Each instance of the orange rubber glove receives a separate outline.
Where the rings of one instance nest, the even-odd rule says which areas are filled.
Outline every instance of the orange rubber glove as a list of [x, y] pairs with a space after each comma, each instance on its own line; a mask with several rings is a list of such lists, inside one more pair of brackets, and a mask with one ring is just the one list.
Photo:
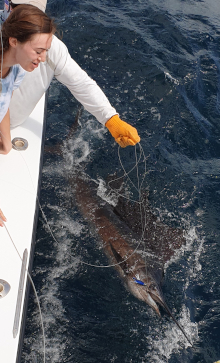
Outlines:
[[116, 142], [123, 148], [130, 145], [134, 146], [136, 143], [140, 142], [140, 138], [136, 129], [129, 124], [121, 120], [118, 115], [115, 115], [107, 121], [105, 125], [108, 129], [113, 137], [114, 137]]

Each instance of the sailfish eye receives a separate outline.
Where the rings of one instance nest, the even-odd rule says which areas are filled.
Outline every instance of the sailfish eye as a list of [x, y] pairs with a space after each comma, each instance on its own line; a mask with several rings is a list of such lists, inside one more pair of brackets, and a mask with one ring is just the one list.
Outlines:
[[158, 289], [157, 288], [156, 284], [152, 283], [149, 285], [149, 289], [154, 290]]

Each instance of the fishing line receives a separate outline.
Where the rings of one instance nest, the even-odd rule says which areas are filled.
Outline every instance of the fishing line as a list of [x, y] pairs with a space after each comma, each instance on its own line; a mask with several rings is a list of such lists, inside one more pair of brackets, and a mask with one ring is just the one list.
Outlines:
[[[146, 176], [146, 157], [145, 157], [143, 149], [142, 150], [144, 157], [145, 172], [144, 175], [141, 185], [141, 187], [139, 183], [139, 176], [137, 160], [137, 154], [135, 153], [136, 158], [137, 170], [138, 189], [139, 195], [139, 200], [140, 214], [142, 230], [143, 241], [144, 249], [144, 255], [145, 267], [146, 275], [148, 275], [147, 267], [146, 254], [146, 245], [144, 241], [144, 237], [146, 229], [146, 222], [147, 224], [146, 217], [146, 211], [143, 198], [142, 199], [142, 195], [141, 191], [142, 185]], [[144, 210], [142, 213], [142, 206]], [[144, 216], [144, 223], [143, 220], [143, 214]]]
[[[140, 240], [140, 241], [136, 247], [130, 255], [126, 258], [122, 260], [122, 261], [115, 264], [101, 265], [96, 265], [84, 262], [85, 261], [80, 261], [81, 263], [91, 267], [102, 268], [106, 268], [118, 266], [126, 261], [134, 254], [135, 254], [142, 242], [144, 242], [144, 235], [146, 228], [146, 211], [144, 206], [143, 208], [145, 213], [144, 223], [143, 220], [143, 216], [142, 207], [143, 201], [141, 201], [141, 187], [142, 185], [146, 176], [146, 157], [145, 157], [143, 149], [140, 143], [138, 143], [138, 144], [140, 148], [140, 155], [139, 159], [137, 159], [137, 155], [136, 144], [135, 147], [135, 152], [136, 162], [134, 167], [128, 172], [126, 172], [126, 171], [121, 160], [120, 153], [120, 145], [118, 148], [118, 154], [120, 163], [122, 168], [124, 172], [124, 174], [122, 177], [116, 178], [108, 183], [109, 184], [127, 176], [130, 181], [139, 194], [139, 201], [133, 200], [120, 193], [114, 189], [109, 185], [113, 192], [117, 194], [117, 195], [134, 202], [139, 204], [140, 206], [141, 223], [142, 229], [142, 234]], [[140, 185], [138, 171], [137, 169], [138, 186], [137, 188], [130, 178], [129, 175], [136, 167], [138, 170], [138, 164], [139, 164], [141, 160], [142, 154], [144, 155], [144, 166], [145, 170], [143, 180], [142, 178], [141, 186]], [[146, 258], [146, 253], [145, 255], [145, 260]], [[146, 259], [145, 261], [145, 266], [146, 264]], [[144, 247], [144, 251], [145, 253], [145, 249]]]
[[[79, 262], [84, 265], [97, 268], [108, 268], [117, 266], [127, 261], [138, 249], [142, 242], [143, 235], [142, 234], [140, 241], [136, 247], [133, 251], [128, 257], [124, 259], [120, 262], [113, 264], [103, 265], [99, 265], [88, 263], [84, 261], [80, 260]], [[48, 229], [53, 239], [56, 243], [58, 245], [60, 244], [57, 240], [47, 220], [47, 218], [43, 210], [38, 197], [37, 195], [38, 204], [44, 219], [46, 223]], [[127, 172], [124, 173], [128, 175], [131, 171]], [[146, 224], [143, 229], [144, 232], [146, 228]], [[120, 194], [123, 198], [124, 197], [122, 194], [118, 193], [119, 196]], [[67, 253], [71, 258], [72, 256], [72, 255]], [[139, 157], [138, 163], [140, 162], [140, 158]], [[136, 165], [132, 168], [133, 171]], [[26, 163], [27, 167], [28, 169], [28, 165]], [[143, 148], [140, 146], [139, 144], [140, 148]], [[145, 169], [146, 171], [146, 167], [145, 165]], [[134, 202], [138, 203], [137, 201]], [[30, 170], [29, 173], [30, 175]], [[119, 179], [118, 177], [117, 180]], [[136, 149], [136, 146], [135, 147]], [[31, 175], [30, 176], [31, 178]]]
[[[45, 334], [44, 330], [43, 319], [41, 310], [40, 303], [36, 289], [34, 283], [30, 274], [27, 268], [25, 268], [28, 277], [34, 291], [34, 292], [38, 307], [40, 316], [41, 326], [43, 335], [43, 339], [44, 363], [46, 363], [45, 348]], [[10, 234], [8, 229], [5, 224], [3, 220], [0, 215], [0, 218], [13, 245], [21, 261], [22, 262], [23, 262], [22, 257], [21, 257], [17, 248]]]
[[[142, 198], [142, 194], [141, 189], [147, 173], [146, 163], [147, 157], [146, 157], [143, 149], [140, 143], [138, 143], [140, 150], [140, 154], [139, 161], [137, 157], [137, 153], [136, 144], [135, 147], [135, 155], [136, 163], [134, 167], [128, 172], [127, 173], [123, 165], [120, 154], [120, 147], [118, 147], [118, 155], [120, 164], [124, 172], [124, 173], [130, 181], [131, 183], [137, 191], [138, 193], [139, 199], [138, 201], [130, 199], [131, 198], [126, 197], [126, 196], [116, 192], [119, 195], [124, 198], [139, 204], [140, 210], [140, 214], [142, 230], [142, 237], [143, 239], [146, 228], [146, 210], [144, 205], [144, 201]], [[143, 159], [144, 165], [144, 175], [141, 183], [140, 185], [138, 166], [141, 160], [142, 154], [143, 154], [144, 161]], [[137, 179], [138, 183], [138, 188], [136, 188], [135, 184], [134, 184], [129, 176], [129, 174], [136, 168]], [[115, 190], [111, 188], [110, 183], [109, 181], [109, 186], [115, 193]], [[115, 179], [110, 182], [113, 182], [119, 179], [119, 178]], [[145, 266], [146, 264], [146, 253], [145, 255]], [[144, 253], [145, 251], [145, 243], [144, 245]], [[144, 215], [144, 223], [143, 220], [143, 213]], [[143, 212], [142, 210], [142, 206], [144, 210]], [[120, 177], [123, 178], [124, 176]]]
[[[143, 223], [142, 212], [141, 189], [144, 179], [146, 175], [146, 160], [142, 146], [139, 143], [140, 151], [140, 155], [138, 160], [137, 155], [136, 145], [135, 150], [136, 163], [134, 167], [128, 172], [126, 172], [120, 157], [120, 146], [118, 149], [119, 160], [125, 176], [128, 178], [134, 187], [139, 193], [139, 201], [135, 203], [139, 203], [140, 207], [141, 220], [142, 228], [142, 235], [140, 241], [136, 247], [131, 254], [120, 262], [114, 264], [102, 265], [97, 265], [89, 263], [82, 261], [80, 263], [91, 267], [100, 268], [107, 268], [114, 267], [123, 263], [129, 259], [133, 254], [135, 254], [139, 247], [143, 241], [145, 231], [146, 227], [146, 214], [145, 216], [145, 220]], [[46, 362], [46, 347], [45, 334], [42, 313], [38, 296], [34, 283], [28, 270], [26, 269], [28, 277], [30, 281], [33, 288], [37, 303], [39, 311], [42, 330], [43, 338], [44, 362]], [[46, 223], [48, 229], [54, 241], [59, 245], [59, 243], [56, 238], [49, 224], [46, 216], [41, 205], [41, 204], [38, 196], [36, 192], [36, 198], [43, 217]], [[138, 165], [141, 161], [142, 154], [144, 156], [144, 160], [145, 170], [144, 177], [142, 181], [140, 186], [138, 171]], [[137, 169], [138, 187], [136, 187], [130, 178], [129, 175], [136, 167]], [[4, 222], [1, 217], [1, 219], [11, 241], [21, 261], [23, 261], [10, 234]], [[23, 160], [28, 171], [34, 192], [35, 188], [30, 171], [25, 159], [21, 153], [19, 153]], [[5, 136], [0, 131], [0, 133], [4, 139]], [[16, 146], [11, 146], [16, 150], [17, 150]], [[117, 193], [120, 195], [126, 198], [123, 194]], [[71, 257], [73, 255], [67, 254]]]
[[[142, 235], [138, 244], [131, 254], [120, 262], [114, 264], [102, 265], [98, 265], [85, 262], [81, 260], [79, 261], [80, 263], [91, 267], [102, 268], [108, 268], [117, 266], [125, 262], [134, 254], [135, 254], [142, 242], [143, 236], [144, 238], [143, 232]], [[36, 198], [43, 217], [47, 226], [48, 229], [53, 239], [56, 243], [58, 245], [60, 244], [57, 240], [49, 224], [46, 216], [40, 203], [37, 193], [36, 194]], [[32, 185], [34, 191], [36, 190], [35, 189], [31, 174], [28, 166], [26, 162], [26, 161], [21, 153], [18, 154], [22, 157], [22, 158], [28, 171]], [[134, 170], [137, 164], [137, 162], [140, 163], [141, 158], [141, 154], [140, 156], [134, 167], [128, 172], [125, 171], [123, 164], [120, 157], [119, 158], [122, 167], [126, 176], [130, 174], [132, 170]], [[143, 149], [139, 142], [140, 151], [141, 149], [143, 154], [144, 155]], [[146, 228], [146, 223], [145, 225], [142, 229], [144, 232]], [[123, 197], [126, 197], [119, 193], [117, 194]], [[16, 146], [13, 145], [13, 148], [17, 150]], [[146, 159], [145, 157], [144, 160], [144, 164], [146, 164]], [[4, 138], [6, 137], [0, 132]], [[73, 256], [69, 254], [67, 254], [71, 257]], [[114, 180], [119, 179], [118, 177]], [[140, 203], [136, 201], [135, 201], [133, 202]], [[120, 156], [120, 152], [118, 150], [119, 154]], [[128, 176], [129, 180], [131, 180], [130, 177], [129, 178]], [[146, 165], [145, 166], [145, 171], [146, 169]], [[135, 186], [136, 190], [139, 190], [136, 188]], [[117, 148], [120, 149], [120, 148], [121, 147]], [[136, 150], [136, 145], [135, 148]]]
[[[46, 348], [45, 335], [43, 321], [42, 313], [38, 296], [37, 291], [35, 287], [34, 283], [30, 274], [26, 267], [25, 269], [28, 277], [31, 284], [33, 288], [34, 292], [38, 307], [40, 318], [42, 330], [43, 340], [43, 347], [44, 363], [46, 363]], [[22, 261], [23, 261], [21, 256], [20, 255], [15, 243], [14, 242], [9, 232], [9, 231], [1, 217], [0, 215], [0, 218], [13, 245], [22, 263]], [[19, 154], [23, 159], [28, 170], [32, 184], [34, 190], [34, 186], [32, 178], [27, 164], [23, 156], [19, 153]], [[4, 138], [6, 139], [2, 132], [0, 130], [0, 135]], [[15, 150], [19, 151], [14, 144], [12, 146]], [[38, 202], [40, 206], [39, 199], [38, 201]], [[38, 200], [38, 195], [37, 198]]]
[[[142, 235], [138, 244], [131, 254], [120, 262], [118, 262], [114, 264], [102, 265], [98, 265], [92, 264], [88, 262], [82, 261], [80, 260], [79, 262], [84, 265], [92, 267], [101, 268], [108, 268], [117, 266], [127, 261], [130, 257], [134, 255], [143, 241], [142, 240], [144, 237], [144, 232], [146, 228], [146, 220], [144, 226], [142, 226]], [[138, 188], [134, 185], [132, 181], [128, 175], [136, 168], [138, 163], [140, 163], [142, 154], [144, 155], [145, 174], [146, 176], [146, 159], [142, 146], [138, 142], [140, 149], [140, 156], [134, 167], [128, 172], [126, 172], [120, 157], [120, 147], [118, 147], [119, 160], [125, 176], [126, 175], [138, 192]], [[37, 193], [36, 194], [36, 198], [43, 217], [47, 226], [48, 229], [53, 239], [56, 243], [58, 245], [60, 244], [57, 240], [49, 224], [46, 216], [40, 203]], [[18, 153], [22, 158], [28, 171], [32, 185], [34, 191], [36, 190], [35, 189], [30, 170], [22, 154]], [[130, 200], [130, 199], [121, 194], [116, 191], [116, 195], [117, 194], [125, 198]], [[17, 150], [16, 146], [13, 145], [13, 148]], [[134, 201], [135, 203], [139, 203], [139, 201]], [[117, 180], [121, 178], [122, 177], [114, 179]], [[69, 254], [67, 254], [71, 257], [73, 256]], [[2, 136], [5, 138], [4, 134]], [[135, 145], [135, 149], [136, 151], [136, 147]], [[2, 134], [1, 131], [0, 134]], [[143, 179], [142, 182], [143, 184]]]
[[[108, 185], [112, 191], [117, 194], [117, 195], [129, 200], [130, 201], [134, 201], [132, 202], [138, 203], [137, 201], [127, 197], [126, 196], [119, 193], [114, 189], [111, 187], [110, 183], [117, 181], [123, 178], [126, 176], [133, 186], [138, 193], [140, 188], [137, 188], [129, 176], [129, 175], [136, 167], [137, 169], [137, 165], [140, 163], [142, 155], [143, 153], [144, 159], [143, 161], [145, 166], [144, 177], [142, 181], [141, 186], [142, 186], [144, 180], [147, 173], [146, 170], [146, 158], [142, 147], [140, 143], [138, 143], [140, 150], [140, 156], [138, 162], [136, 156], [136, 163], [132, 169], [128, 172], [127, 173], [123, 165], [120, 154], [120, 147], [118, 147], [118, 156], [121, 167], [123, 169], [124, 173], [125, 174], [120, 177], [116, 178], [115, 179], [108, 182]], [[136, 152], [136, 144], [135, 147], [135, 155], [137, 155]]]
[[[135, 144], [135, 156], [136, 162], [133, 168], [128, 172], [126, 172], [121, 159], [120, 152], [120, 147], [118, 147], [118, 156], [121, 167], [124, 173], [122, 177], [115, 179], [108, 183], [109, 186], [117, 195], [139, 204], [140, 210], [140, 214], [142, 230], [142, 235], [140, 241], [136, 247], [131, 254], [120, 262], [114, 264], [102, 265], [97, 265], [81, 261], [79, 262], [88, 266], [98, 268], [108, 268], [117, 266], [123, 263], [128, 260], [131, 256], [135, 254], [142, 242], [144, 243], [145, 262], [145, 266], [147, 270], [146, 257], [146, 247], [144, 241], [144, 236], [146, 228], [146, 210], [144, 206], [141, 193], [141, 189], [146, 175], [146, 158], [142, 147], [140, 143], [138, 143], [140, 150], [140, 155], [138, 160], [137, 155], [137, 150]], [[138, 193], [139, 199], [138, 201], [131, 199], [119, 193], [110, 187], [110, 183], [118, 180], [125, 177], [125, 175]], [[46, 346], [44, 326], [41, 308], [40, 303], [36, 289], [35, 285], [29, 272], [27, 268], [26, 269], [27, 275], [34, 291], [35, 296], [37, 303], [40, 317], [43, 339], [43, 349], [44, 363], [46, 363]], [[55, 237], [52, 230], [49, 225], [46, 216], [40, 203], [38, 195], [35, 189], [31, 174], [28, 166], [24, 157], [19, 153], [25, 163], [27, 169], [29, 174], [33, 189], [36, 194], [36, 198], [43, 217], [46, 223], [48, 229], [54, 241], [59, 245], [59, 243]], [[138, 164], [141, 162], [142, 154], [144, 158], [144, 164], [145, 168], [144, 172], [144, 176], [140, 184]], [[0, 218], [15, 249], [22, 263], [22, 258], [10, 234], [8, 229], [0, 215]], [[1, 49], [1, 84], [2, 82], [3, 56], [3, 44], [1, 24], [0, 25]], [[129, 175], [136, 167], [137, 181], [138, 185], [136, 186], [131, 179]], [[4, 138], [6, 137], [0, 131], [1, 136]], [[16, 146], [12, 145], [13, 148], [17, 150]], [[143, 206], [144, 211], [141, 210]], [[71, 257], [73, 255], [67, 254]], [[144, 219], [142, 218], [144, 213]]]
[[[145, 206], [143, 206], [144, 210], [145, 224], [143, 223], [142, 206], [143, 203], [141, 203], [142, 198], [140, 185], [139, 182], [139, 173], [137, 159], [137, 154], [135, 149], [135, 153], [137, 168], [136, 166], [137, 176], [138, 185], [139, 199], [140, 214], [142, 230], [142, 235], [144, 236], [146, 228], [146, 213]], [[147, 276], [147, 271], [146, 254], [146, 244], [144, 242], [144, 237], [143, 240], [144, 248], [144, 252], [145, 268], [146, 274]], [[145, 170], [146, 172], [146, 157], [145, 160]], [[145, 179], [146, 174], [145, 172], [144, 177], [143, 180]], [[141, 182], [143, 183], [143, 181]], [[138, 283], [140, 283], [139, 281]]]
[[[123, 165], [120, 154], [120, 147], [118, 147], [118, 156], [121, 167], [123, 169], [124, 173], [123, 177], [116, 178], [115, 179], [108, 182], [108, 185], [114, 193], [118, 194], [117, 195], [134, 202], [139, 204], [140, 210], [140, 214], [142, 231], [142, 235], [141, 240], [137, 247], [134, 251], [128, 258], [130, 258], [135, 251], [136, 253], [136, 251], [140, 245], [144, 240], [144, 236], [146, 229], [146, 211], [142, 197], [141, 189], [147, 173], [146, 166], [146, 161], [148, 157], [146, 157], [143, 149], [140, 143], [138, 143], [140, 150], [140, 156], [138, 161], [137, 157], [137, 153], [136, 144], [135, 147], [135, 153], [136, 163], [134, 167], [128, 172], [127, 173]], [[139, 201], [133, 200], [120, 193], [111, 187], [110, 184], [111, 183], [121, 179], [122, 178], [124, 178], [125, 175], [129, 180], [138, 193], [139, 199]], [[138, 168], [138, 164], [139, 164], [141, 160], [142, 154], [143, 154], [144, 161], [143, 159], [144, 165], [144, 176], [140, 185]], [[129, 176], [129, 174], [136, 168], [137, 177], [138, 183], [138, 189], [135, 185]], [[144, 249], [145, 261], [146, 272], [147, 272], [146, 255], [146, 246], [144, 242]], [[122, 263], [128, 259], [126, 259], [121, 262]], [[143, 213], [144, 215], [144, 223], [143, 220]], [[144, 210], [143, 212], [142, 210], [142, 206]], [[97, 267], [96, 265], [94, 266], [93, 264], [93, 267]], [[113, 266], [113, 267], [117, 265], [118, 264], [114, 265]]]

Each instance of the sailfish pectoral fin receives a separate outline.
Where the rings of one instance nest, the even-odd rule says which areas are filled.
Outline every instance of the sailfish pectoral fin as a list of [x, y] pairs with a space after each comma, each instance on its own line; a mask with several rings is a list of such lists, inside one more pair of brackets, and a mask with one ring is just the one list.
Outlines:
[[115, 249], [110, 242], [110, 247], [113, 255], [117, 262], [120, 266], [122, 270], [123, 270], [126, 275], [127, 273], [127, 264], [125, 260], [125, 259], [122, 258], [122, 257]]

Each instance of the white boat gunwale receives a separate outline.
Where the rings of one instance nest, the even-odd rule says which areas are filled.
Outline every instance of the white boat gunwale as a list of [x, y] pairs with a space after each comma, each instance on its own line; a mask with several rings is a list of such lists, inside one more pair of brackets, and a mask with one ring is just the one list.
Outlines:
[[[44, 108], [44, 113], [42, 133], [41, 146], [40, 158], [39, 171], [38, 184], [36, 202], [34, 219], [33, 226], [31, 246], [29, 261], [28, 272], [31, 274], [33, 266], [34, 256], [36, 241], [36, 237], [38, 221], [39, 213], [39, 206], [41, 186], [42, 176], [43, 163], [44, 153], [44, 147], [46, 132], [46, 125], [47, 109], [48, 91], [45, 95]], [[25, 331], [26, 321], [28, 308], [28, 304], [30, 288], [31, 283], [29, 279], [27, 279], [26, 288], [25, 288], [23, 308], [21, 323], [19, 343], [18, 344], [17, 356], [16, 363], [20, 363], [21, 361], [22, 351]]]
[[[33, 265], [36, 240], [36, 236], [39, 212], [39, 202], [41, 186], [44, 151], [44, 145], [46, 130], [47, 98], [49, 96], [45, 93], [27, 120], [21, 125], [11, 130], [12, 139], [17, 136], [28, 140], [28, 146], [27, 150], [21, 151], [13, 150], [7, 155], [0, 155], [0, 207], [8, 220], [5, 224], [7, 228], [0, 228], [0, 243], [2, 259], [0, 266], [0, 279], [6, 281], [10, 286], [10, 290], [5, 296], [0, 298], [0, 340], [1, 360], [10, 363], [20, 363], [21, 360], [28, 305], [30, 286], [30, 282], [27, 276], [27, 270], [31, 274]], [[27, 250], [27, 261], [23, 287], [21, 287], [22, 256], [25, 250]], [[22, 302], [18, 302], [19, 289], [23, 289], [22, 298]]]

